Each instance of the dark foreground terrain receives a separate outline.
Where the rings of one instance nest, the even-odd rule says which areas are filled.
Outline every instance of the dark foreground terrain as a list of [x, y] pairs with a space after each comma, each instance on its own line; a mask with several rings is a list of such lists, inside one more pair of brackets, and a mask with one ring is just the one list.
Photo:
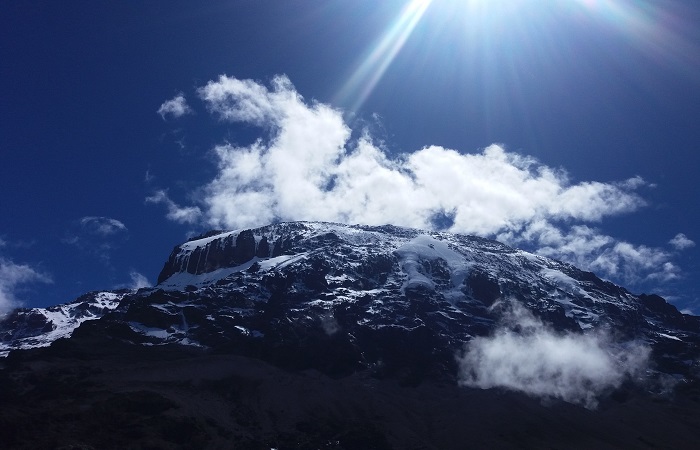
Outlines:
[[596, 411], [558, 401], [544, 401], [505, 391], [460, 388], [449, 382], [428, 381], [408, 386], [394, 378], [380, 379], [363, 372], [335, 379], [314, 370], [286, 371], [255, 358], [226, 354], [212, 354], [181, 347], [159, 347], [116, 346], [97, 353], [59, 344], [55, 348], [12, 353], [0, 371], [0, 447], [10, 449], [191, 449], [214, 448], [259, 449], [429, 449], [509, 448], [556, 449], [587, 448], [692, 449], [700, 443], [700, 387], [688, 384], [679, 385], [672, 394], [652, 395], [630, 387], [618, 390], [602, 401]]

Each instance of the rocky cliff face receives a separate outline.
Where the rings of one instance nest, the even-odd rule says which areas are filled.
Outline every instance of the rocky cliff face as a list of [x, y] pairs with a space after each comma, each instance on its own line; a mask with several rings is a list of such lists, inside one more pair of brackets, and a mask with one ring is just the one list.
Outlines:
[[182, 245], [175, 247], [158, 278], [159, 284], [174, 274], [184, 272], [197, 275], [213, 271], [220, 268], [233, 267], [247, 262], [256, 257], [263, 259], [280, 256], [292, 246], [294, 236], [271, 233], [254, 236], [253, 230], [243, 230], [236, 232], [210, 232], [199, 238], [195, 238]]

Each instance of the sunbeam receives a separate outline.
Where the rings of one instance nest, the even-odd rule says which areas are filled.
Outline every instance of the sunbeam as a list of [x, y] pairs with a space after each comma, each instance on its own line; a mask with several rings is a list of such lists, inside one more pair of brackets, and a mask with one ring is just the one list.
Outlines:
[[336, 94], [334, 98], [334, 104], [348, 105], [348, 110], [352, 113], [358, 111], [367, 99], [410, 35], [433, 0], [413, 0], [405, 6], [392, 26], [382, 35], [361, 60], [358, 66], [347, 81]]
[[[700, 63], [689, 36], [693, 31], [679, 22], [683, 12], [680, 4], [672, 7], [644, 1], [614, 0], [412, 0], [403, 7], [390, 25], [353, 65], [350, 74], [332, 98], [333, 104], [341, 106], [352, 115], [360, 110], [392, 64], [411, 62], [406, 68], [407, 77], [418, 77], [418, 73], [427, 71], [444, 85], [458, 91], [467, 85], [478, 86], [477, 95], [469, 98], [488, 119], [496, 111], [511, 110], [513, 114], [526, 115], [526, 90], [522, 88], [530, 78], [555, 75], [558, 67], [568, 67], [572, 58], [580, 62], [579, 70], [557, 79], [591, 80], [600, 73], [597, 61], [601, 58], [608, 59], [607, 67], [614, 68], [631, 83], [638, 83], [640, 89], [647, 89], [643, 73], [627, 61], [632, 53], [639, 54], [659, 65], [683, 73], [687, 78], [698, 79], [695, 69]], [[614, 51], [605, 43], [616, 36], [627, 45]], [[567, 95], [568, 89], [554, 81], [549, 86], [556, 95]], [[578, 49], [585, 42], [591, 43], [588, 48], [598, 47], [594, 53], [583, 54]], [[522, 123], [534, 136], [536, 132], [528, 123]]]

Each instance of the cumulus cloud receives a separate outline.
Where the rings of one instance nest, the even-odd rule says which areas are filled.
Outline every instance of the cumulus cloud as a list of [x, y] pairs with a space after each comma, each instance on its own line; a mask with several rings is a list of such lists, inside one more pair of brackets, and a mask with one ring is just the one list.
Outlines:
[[695, 246], [695, 242], [689, 239], [686, 235], [682, 233], [678, 233], [674, 238], [669, 241], [669, 245], [670, 244], [677, 250], [684, 250]]
[[19, 264], [0, 256], [0, 317], [1, 317], [20, 305], [20, 301], [17, 297], [17, 293], [20, 286], [32, 283], [51, 283], [52, 281], [49, 276], [25, 264]]
[[166, 116], [170, 116], [174, 118], [178, 118], [183, 116], [192, 112], [191, 108], [187, 104], [184, 94], [180, 93], [173, 98], [164, 102], [159, 108], [156, 112], [166, 121]]
[[351, 131], [345, 123], [341, 112], [327, 105], [304, 101], [285, 76], [277, 76], [268, 88], [256, 82], [222, 76], [199, 90], [200, 96], [220, 119], [257, 125], [269, 130], [269, 138], [244, 147], [227, 144], [215, 147], [220, 173], [206, 187], [202, 201], [204, 218], [213, 226], [235, 228], [262, 224], [276, 219], [287, 220], [301, 219], [328, 220], [374, 224], [388, 223], [431, 228], [436, 214], [445, 213], [453, 219], [448, 228], [452, 231], [487, 234], [520, 227], [538, 218], [552, 219], [597, 221], [608, 215], [633, 211], [645, 202], [633, 191], [644, 182], [637, 177], [620, 183], [571, 183], [565, 172], [545, 166], [533, 158], [509, 152], [499, 146], [493, 145], [476, 154], [465, 154], [438, 146], [430, 146], [393, 159], [365, 133], [356, 141], [350, 141]]
[[649, 349], [642, 344], [633, 342], [615, 343], [605, 334], [595, 334], [561, 333], [554, 331], [517, 302], [511, 302], [505, 308], [500, 325], [490, 337], [475, 337], [467, 344], [463, 354], [458, 356], [460, 385], [484, 389], [503, 388], [542, 398], [556, 398], [590, 408], [595, 408], [601, 395], [621, 385], [625, 379], [639, 373], [648, 365]]
[[[607, 217], [635, 211], [646, 204], [637, 191], [647, 183], [639, 177], [608, 183], [593, 181], [573, 182], [564, 170], [550, 167], [531, 157], [511, 152], [496, 144], [475, 153], [464, 153], [438, 146], [429, 146], [396, 157], [375, 142], [367, 130], [354, 134], [344, 120], [342, 112], [322, 103], [304, 100], [286, 76], [276, 76], [268, 86], [252, 80], [241, 80], [223, 75], [197, 90], [210, 112], [221, 120], [255, 125], [262, 129], [261, 138], [251, 145], [241, 146], [224, 143], [212, 149], [219, 166], [216, 176], [198, 190], [194, 206], [179, 206], [161, 190], [146, 201], [166, 205], [169, 219], [183, 223], [204, 223], [213, 228], [242, 228], [289, 220], [316, 220], [379, 225], [388, 223], [501, 238], [509, 243], [542, 241], [543, 253], [603, 271], [603, 275], [666, 279], [674, 277], [678, 270], [661, 250], [619, 242], [584, 224], [600, 222]], [[538, 227], [549, 233], [559, 233], [554, 242], [538, 231]], [[577, 253], [576, 245], [588, 248], [587, 252]], [[649, 255], [653, 264], [642, 262]], [[642, 274], [634, 274], [635, 270], [647, 270]]]

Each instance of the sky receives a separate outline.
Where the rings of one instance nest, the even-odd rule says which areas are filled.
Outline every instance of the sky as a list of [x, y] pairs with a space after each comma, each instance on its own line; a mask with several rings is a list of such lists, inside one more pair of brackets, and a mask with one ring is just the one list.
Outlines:
[[700, 6], [695, 0], [385, 0], [244, 0], [117, 2], [24, 0], [0, 5], [0, 315], [18, 306], [41, 307], [67, 302], [88, 291], [151, 286], [174, 246], [209, 229], [235, 229], [291, 220], [326, 220], [334, 222], [399, 225], [480, 235], [572, 263], [638, 293], [659, 293], [685, 312], [700, 314], [698, 172], [700, 157]]

